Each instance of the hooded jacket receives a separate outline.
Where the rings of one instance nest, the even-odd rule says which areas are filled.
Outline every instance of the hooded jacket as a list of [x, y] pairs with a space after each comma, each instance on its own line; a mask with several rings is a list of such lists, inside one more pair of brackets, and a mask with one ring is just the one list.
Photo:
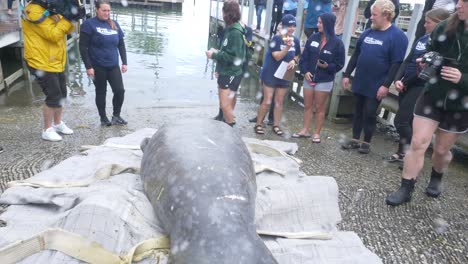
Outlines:
[[[345, 50], [343, 42], [339, 38], [335, 36], [334, 26], [336, 18], [332, 13], [327, 13], [320, 16], [323, 26], [323, 30], [327, 40], [327, 42], [320, 50], [321, 42], [321, 33], [318, 32], [310, 36], [305, 45], [299, 66], [302, 73], [306, 73], [309, 72], [313, 74], [313, 80], [318, 83], [321, 82], [326, 82], [333, 81], [336, 73], [343, 68], [345, 61]], [[329, 65], [325, 70], [317, 66], [318, 58], [324, 61]]]
[[431, 34], [427, 47], [427, 51], [435, 51], [440, 53], [445, 58], [444, 61], [447, 62], [447, 57], [456, 60], [456, 66], [450, 65], [452, 67], [458, 68], [462, 75], [458, 84], [438, 78], [438, 81], [432, 84], [427, 82], [424, 91], [430, 95], [435, 106], [442, 109], [455, 112], [457, 111], [464, 112], [468, 112], [468, 34], [465, 34], [464, 23], [460, 23], [456, 31], [456, 37], [447, 37], [445, 30], [448, 20], [445, 20], [436, 27]]
[[221, 43], [221, 48], [216, 52], [212, 54], [212, 59], [217, 60], [216, 71], [220, 75], [237, 76], [243, 73], [243, 63], [246, 57], [246, 51], [245, 30], [239, 22], [237, 22], [225, 28], [223, 39]]
[[43, 16], [45, 9], [38, 4], [30, 3], [24, 8], [24, 17], [21, 19], [24, 37], [24, 53], [25, 59], [30, 67], [48, 72], [63, 72], [65, 69], [67, 54], [66, 34], [71, 34], [74, 28], [72, 23], [58, 15], [59, 19], [57, 22], [49, 16], [45, 18], [42, 22], [35, 23], [31, 21], [39, 21]]

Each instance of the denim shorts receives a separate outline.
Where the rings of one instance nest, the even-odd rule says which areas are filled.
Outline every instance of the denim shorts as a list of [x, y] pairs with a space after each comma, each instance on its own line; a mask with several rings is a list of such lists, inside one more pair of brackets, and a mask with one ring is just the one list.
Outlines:
[[316, 83], [313, 87], [305, 78], [303, 84], [303, 89], [314, 89], [315, 91], [326, 92], [330, 92], [332, 91], [334, 82], [332, 81], [328, 82]]

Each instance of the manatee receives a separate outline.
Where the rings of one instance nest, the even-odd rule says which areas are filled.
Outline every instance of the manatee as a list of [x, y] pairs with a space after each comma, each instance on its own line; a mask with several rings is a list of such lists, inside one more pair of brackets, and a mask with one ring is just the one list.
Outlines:
[[217, 263], [248, 264], [277, 263], [271, 253], [257, 234], [254, 221], [256, 190], [256, 182], [254, 169], [250, 155], [240, 136], [227, 124], [212, 120], [197, 119], [181, 121], [163, 126], [152, 137], [144, 140], [141, 145], [142, 153], [141, 174], [146, 195], [154, 208], [159, 223], [171, 240], [171, 253], [169, 259], [171, 263]]

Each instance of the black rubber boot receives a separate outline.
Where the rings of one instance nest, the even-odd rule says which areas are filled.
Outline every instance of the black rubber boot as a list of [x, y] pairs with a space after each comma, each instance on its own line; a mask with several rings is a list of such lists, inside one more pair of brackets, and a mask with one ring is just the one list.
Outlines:
[[386, 199], [386, 202], [388, 205], [397, 206], [410, 201], [412, 192], [413, 192], [416, 181], [415, 179], [410, 180], [404, 179], [402, 179], [400, 188], [395, 192], [388, 195]]
[[434, 168], [432, 168], [431, 176], [430, 181], [425, 191], [428, 196], [436, 198], [441, 194], [442, 188], [442, 179], [443, 173], [440, 173], [434, 170]]
[[218, 115], [213, 118], [215, 120], [220, 121], [224, 121], [224, 118], [223, 113], [220, 107], [219, 110]]

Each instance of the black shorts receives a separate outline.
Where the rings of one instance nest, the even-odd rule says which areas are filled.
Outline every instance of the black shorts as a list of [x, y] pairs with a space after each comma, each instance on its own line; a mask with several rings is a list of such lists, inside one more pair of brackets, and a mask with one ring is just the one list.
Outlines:
[[33, 68], [29, 67], [30, 73], [36, 77], [37, 81], [46, 97], [45, 100], [45, 104], [49, 107], [53, 108], [57, 108], [62, 107], [63, 103], [63, 99], [67, 97], [67, 90], [65, 74], [63, 71], [58, 73], [41, 71]]
[[423, 118], [429, 119], [435, 121], [439, 123], [439, 129], [446, 132], [455, 133], [464, 133], [468, 131], [468, 112], [456, 112], [446, 111], [442, 109], [437, 107], [433, 104], [432, 99], [427, 93], [422, 93], [417, 100], [416, 105], [414, 111], [414, 115]]
[[221, 89], [229, 89], [232, 91], [236, 92], [238, 89], [242, 80], [243, 74], [236, 76], [219, 75], [217, 83], [218, 83], [218, 87]]

